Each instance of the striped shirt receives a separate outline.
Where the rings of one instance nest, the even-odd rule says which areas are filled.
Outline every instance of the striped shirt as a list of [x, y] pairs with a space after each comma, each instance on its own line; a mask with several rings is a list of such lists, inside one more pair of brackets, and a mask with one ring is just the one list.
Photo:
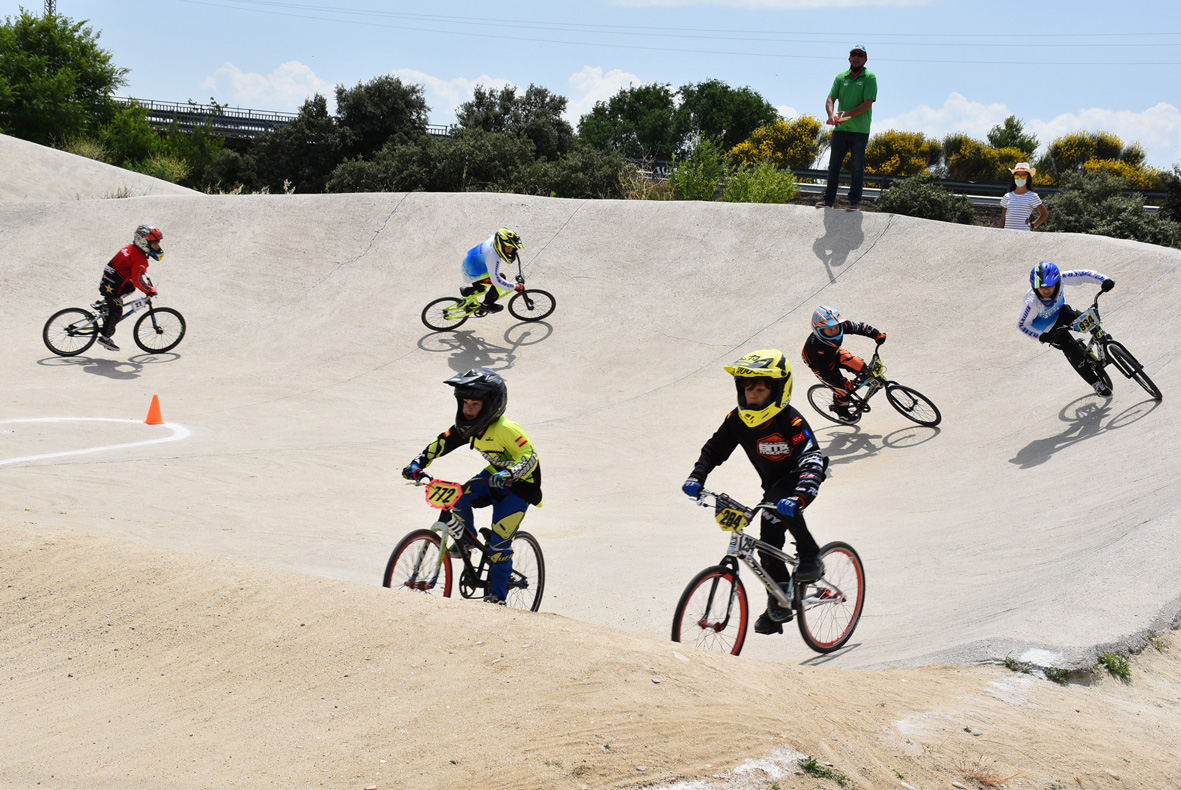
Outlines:
[[1012, 192], [1007, 193], [1002, 197], [1000, 205], [1006, 210], [1004, 228], [1016, 230], [1031, 230], [1029, 219], [1037, 210], [1038, 206], [1042, 205], [1042, 201], [1035, 191], [1027, 191], [1023, 194]]

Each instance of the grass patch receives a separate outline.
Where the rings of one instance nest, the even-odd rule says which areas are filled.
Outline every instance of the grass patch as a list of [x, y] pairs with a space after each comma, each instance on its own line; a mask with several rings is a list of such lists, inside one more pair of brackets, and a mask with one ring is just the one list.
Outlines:
[[1109, 651], [1104, 653], [1100, 658], [1097, 667], [1101, 666], [1106, 668], [1110, 674], [1122, 680], [1128, 680], [1130, 677], [1130, 665], [1127, 659], [1124, 657]]
[[1047, 667], [1042, 670], [1047, 679], [1060, 684], [1066, 684], [1071, 676], [1071, 670], [1060, 668]]
[[1020, 661], [1014, 658], [1010, 654], [1004, 658], [1003, 665], [1011, 671], [1027, 674], [1032, 671], [1033, 665], [1027, 662]]
[[962, 760], [955, 765], [956, 770], [966, 779], [977, 782], [980, 786], [988, 788], [996, 788], [1003, 787], [1007, 782], [1020, 777], [1020, 773], [1006, 775], [995, 770], [993, 761], [988, 761], [982, 756], [974, 761]]
[[818, 778], [834, 780], [841, 788], [853, 788], [854, 784], [850, 778], [842, 772], [820, 763], [812, 756], [806, 756], [797, 760], [797, 764], [805, 774]]

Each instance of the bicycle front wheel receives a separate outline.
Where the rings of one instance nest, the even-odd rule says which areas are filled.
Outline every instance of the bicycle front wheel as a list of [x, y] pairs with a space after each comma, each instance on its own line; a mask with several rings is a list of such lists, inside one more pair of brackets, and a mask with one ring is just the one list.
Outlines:
[[383, 576], [383, 586], [390, 589], [409, 590], [450, 597], [452, 586], [451, 561], [441, 550], [440, 536], [429, 529], [420, 529], [411, 532], [398, 543], [390, 557]]
[[538, 611], [543, 595], [545, 583], [545, 565], [539, 542], [531, 533], [518, 531], [513, 540], [512, 570], [509, 581], [506, 603], [508, 607], [531, 611]]
[[186, 330], [185, 320], [179, 312], [171, 308], [152, 308], [137, 321], [134, 330], [134, 338], [137, 345], [144, 351], [150, 353], [161, 353], [169, 351], [181, 342]]
[[914, 389], [894, 383], [889, 383], [886, 388], [886, 395], [888, 400], [895, 409], [906, 418], [920, 425], [931, 427], [938, 425], [941, 420], [941, 415], [938, 409], [931, 400]]
[[736, 571], [722, 564], [703, 570], [694, 577], [683, 592], [675, 610], [671, 636], [673, 641], [686, 643], [703, 649], [739, 655], [744, 643], [749, 616], [748, 598], [743, 584]]
[[554, 296], [546, 291], [534, 289], [527, 289], [514, 295], [508, 303], [508, 310], [516, 318], [522, 321], [532, 322], [541, 320], [551, 315], [556, 307], [556, 301]]
[[442, 297], [431, 302], [422, 310], [421, 319], [425, 326], [434, 331], [445, 331], [457, 328], [467, 321], [469, 316], [462, 308], [465, 300], [453, 297]]
[[88, 349], [97, 339], [99, 328], [95, 315], [81, 308], [68, 308], [59, 311], [50, 317], [43, 328], [43, 340], [48, 349], [56, 355], [67, 357], [79, 354]]
[[1110, 341], [1106, 347], [1107, 355], [1114, 365], [1127, 377], [1132, 379], [1137, 383], [1155, 400], [1162, 400], [1163, 396], [1160, 390], [1144, 371], [1143, 367], [1133, 355], [1118, 341]]
[[797, 584], [796, 597], [798, 627], [804, 642], [817, 653], [828, 653], [837, 650], [849, 640], [859, 621], [863, 608], [865, 592], [865, 576], [861, 561], [855, 550], [845, 542], [833, 542], [822, 547], [821, 552], [825, 567], [825, 574], [819, 581]]
[[831, 387], [822, 384], [812, 386], [807, 393], [808, 399], [816, 412], [830, 421], [840, 424], [855, 424], [861, 418], [861, 412], [853, 405], [853, 416], [847, 418], [839, 415], [833, 410], [835, 392]]

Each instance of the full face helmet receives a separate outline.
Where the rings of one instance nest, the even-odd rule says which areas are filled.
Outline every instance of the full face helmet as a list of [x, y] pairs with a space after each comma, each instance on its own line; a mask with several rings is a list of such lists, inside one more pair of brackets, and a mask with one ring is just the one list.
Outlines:
[[[751, 352], [733, 363], [724, 367], [725, 371], [735, 377], [740, 418], [749, 427], [755, 427], [768, 421], [785, 408], [790, 400], [792, 385], [791, 365], [781, 351], [769, 349]], [[771, 388], [771, 395], [761, 409], [748, 408], [745, 394], [746, 385], [752, 381], [763, 381]]]
[[[504, 413], [507, 403], [507, 385], [499, 374], [489, 368], [475, 368], [447, 379], [444, 383], [454, 387], [457, 406], [455, 424], [459, 437], [465, 440], [477, 435]], [[482, 408], [474, 419], [465, 418], [463, 412], [463, 401], [468, 399], [482, 401]]]
[[152, 249], [151, 242], [160, 242], [164, 236], [158, 227], [151, 225], [140, 225], [136, 230], [133, 239], [133, 244], [151, 258], [157, 261], [162, 260], [165, 252], [161, 249]]
[[[1051, 261], [1042, 261], [1031, 270], [1030, 277], [1031, 288], [1041, 301], [1046, 304], [1051, 304], [1056, 300], [1061, 290], [1061, 276], [1059, 268]], [[1044, 297], [1037, 291], [1040, 287], [1054, 286], [1054, 291], [1050, 297]]]
[[[517, 252], [523, 248], [523, 245], [519, 234], [512, 230], [505, 228], [501, 228], [494, 234], [494, 247], [498, 255], [506, 262], [510, 263], [517, 257]], [[514, 247], [512, 252], [505, 251], [508, 246]]]
[[[843, 330], [842, 326], [843, 318], [835, 308], [828, 306], [821, 306], [814, 311], [812, 318], [812, 325], [814, 333], [822, 342], [835, 346], [839, 346], [843, 338]], [[822, 330], [830, 330], [837, 329], [836, 334], [826, 335]]]

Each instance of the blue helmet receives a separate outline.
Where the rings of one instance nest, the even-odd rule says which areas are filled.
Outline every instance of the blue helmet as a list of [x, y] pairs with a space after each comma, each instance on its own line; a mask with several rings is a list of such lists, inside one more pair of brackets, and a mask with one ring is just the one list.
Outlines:
[[[1031, 270], [1030, 277], [1031, 287], [1043, 303], [1050, 304], [1056, 299], [1060, 291], [1061, 283], [1061, 274], [1057, 265], [1050, 261], [1042, 261]], [[1055, 287], [1053, 294], [1048, 298], [1041, 296], [1037, 289], [1049, 286]]]
[[[838, 347], [843, 339], [842, 316], [835, 308], [828, 306], [821, 306], [814, 311], [812, 318], [813, 333], [823, 342]], [[839, 330], [835, 335], [826, 335], [820, 330], [833, 328], [834, 326]]]

